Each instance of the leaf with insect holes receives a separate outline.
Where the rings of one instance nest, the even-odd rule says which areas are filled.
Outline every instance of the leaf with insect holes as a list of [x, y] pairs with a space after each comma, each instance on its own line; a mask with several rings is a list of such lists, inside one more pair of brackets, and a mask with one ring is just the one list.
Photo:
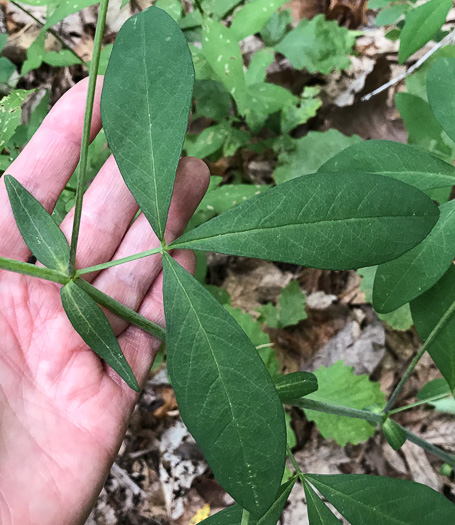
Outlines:
[[437, 327], [437, 332], [431, 336], [432, 340], [427, 349], [430, 355], [452, 390], [455, 390], [455, 353], [452, 348], [455, 336], [455, 266], [451, 265], [443, 277], [430, 289], [411, 302], [411, 312], [417, 332], [423, 341], [427, 340]]
[[[295, 484], [295, 479], [292, 479], [280, 486], [277, 497], [271, 506], [263, 516], [258, 519], [250, 518], [247, 525], [276, 525], [284, 509], [287, 500]], [[202, 521], [201, 524], [212, 525], [240, 525], [242, 521], [243, 508], [236, 504]]]
[[319, 173], [294, 179], [261, 193], [221, 215], [188, 232], [172, 243], [171, 247], [208, 251], [278, 261], [324, 269], [342, 270], [369, 266], [395, 258], [410, 250], [426, 237], [436, 223], [439, 213], [437, 206], [425, 194], [410, 186], [389, 178], [365, 173]]
[[379, 476], [349, 474], [351, 475], [326, 475], [306, 474], [305, 478], [352, 524], [382, 525], [388, 524], [407, 525], [422, 525], [447, 524], [455, 522], [455, 505], [447, 498], [427, 486], [410, 481]]
[[151, 7], [130, 18], [122, 27], [117, 36], [106, 71], [101, 101], [101, 115], [105, 133], [124, 180], [158, 237], [163, 239], [177, 168], [187, 127], [194, 80], [194, 72], [190, 52], [184, 35], [174, 20], [161, 9]]
[[455, 58], [442, 58], [437, 60], [428, 73], [427, 80], [427, 88], [428, 100], [435, 117], [444, 130], [453, 141], [455, 141], [455, 109], [453, 101], [452, 92], [453, 86], [455, 82]]
[[0, 148], [2, 151], [5, 145], [13, 135], [20, 122], [21, 114], [21, 105], [28, 96], [36, 90], [14, 90], [0, 101]]
[[452, 0], [431, 0], [414, 9], [407, 15], [403, 29], [400, 36], [399, 63], [402, 64], [413, 54], [420, 49], [438, 33], [446, 19], [447, 15], [452, 5]]
[[305, 479], [303, 483], [308, 509], [308, 513], [309, 525], [339, 525], [341, 523], [327, 506], [320, 498], [308, 482]]
[[125, 382], [134, 390], [139, 392], [140, 388], [112, 330], [111, 326], [107, 318], [101, 309], [90, 296], [77, 286], [74, 282], [71, 281], [61, 288], [61, 296], [63, 307], [71, 323], [86, 344], [110, 366], [114, 369]]
[[[254, 517], [261, 516], [273, 502], [284, 473], [286, 436], [284, 412], [273, 384], [256, 349], [241, 328], [226, 311], [204, 287], [166, 253], [163, 260], [164, 276], [163, 291], [167, 330], [166, 342], [168, 370], [183, 420], [196, 440], [220, 484], [244, 508], [251, 512]], [[257, 435], [261, 436], [260, 447], [257, 442]]]
[[4, 178], [6, 187], [15, 219], [20, 232], [26, 243], [35, 257], [43, 264], [49, 268], [65, 271], [67, 267], [69, 256], [69, 245], [63, 233], [45, 208], [15, 179], [10, 175], [5, 175]]
[[448, 163], [414, 146], [386, 140], [370, 140], [351, 145], [337, 154], [320, 167], [320, 171], [324, 172], [331, 171], [336, 172], [349, 170], [374, 173], [394, 178], [416, 187], [422, 191], [438, 188], [450, 187], [455, 185], [455, 167]]

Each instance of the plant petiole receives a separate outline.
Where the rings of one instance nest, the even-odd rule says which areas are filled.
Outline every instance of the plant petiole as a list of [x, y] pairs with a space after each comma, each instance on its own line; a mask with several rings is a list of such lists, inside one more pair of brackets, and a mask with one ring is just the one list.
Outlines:
[[0, 269], [10, 271], [43, 279], [61, 284], [67, 284], [70, 280], [69, 276], [65, 273], [56, 270], [38, 266], [20, 261], [0, 257]]
[[160, 245], [160, 247], [151, 249], [140, 253], [129, 256], [90, 267], [80, 269], [75, 272], [75, 278], [85, 274], [106, 269], [115, 266], [127, 263], [136, 260], [150, 256], [155, 254], [162, 253], [163, 249]]
[[76, 253], [79, 234], [82, 209], [82, 205], [88, 161], [88, 151], [95, 94], [98, 70], [105, 24], [108, 10], [109, 0], [101, 0], [96, 28], [92, 59], [90, 64], [89, 81], [83, 130], [79, 168], [77, 175], [77, 179], [76, 200], [68, 266], [68, 274], [74, 277], [75, 269]]
[[445, 394], [441, 394], [421, 401], [419, 401], [391, 410], [386, 414], [391, 415], [413, 408], [429, 403], [443, 399], [449, 396], [446, 392]]
[[288, 444], [286, 444], [286, 446], [287, 454], [292, 463], [297, 475], [302, 482], [303, 483], [305, 479], [304, 473], [303, 473], [298, 464]]

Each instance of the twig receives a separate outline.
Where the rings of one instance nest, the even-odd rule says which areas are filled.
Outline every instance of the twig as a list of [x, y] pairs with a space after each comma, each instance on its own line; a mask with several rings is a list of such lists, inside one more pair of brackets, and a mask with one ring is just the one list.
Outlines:
[[[68, 50], [79, 60], [83, 63], [85, 62], [83, 58], [59, 35], [56, 31], [51, 28], [50, 27], [47, 31], [55, 37], [59, 41], [62, 46]], [[37, 23], [42, 27], [46, 24], [46, 23], [36, 17], [27, 9], [15, 1], [11, 0], [11, 3], [30, 17]]]
[[144, 497], [146, 494], [130, 477], [127, 472], [116, 463], [113, 463], [111, 470], [111, 474], [119, 481], [120, 485], [126, 489], [130, 490], [134, 496], [140, 496]]
[[372, 92], [368, 94], [361, 98], [361, 101], [368, 101], [373, 97], [381, 93], [405, 79], [414, 72], [425, 62], [439, 49], [448, 44], [455, 42], [455, 30], [454, 30], [446, 36], [413, 65], [410, 67], [403, 73], [395, 77], [385, 84], [381, 86]]

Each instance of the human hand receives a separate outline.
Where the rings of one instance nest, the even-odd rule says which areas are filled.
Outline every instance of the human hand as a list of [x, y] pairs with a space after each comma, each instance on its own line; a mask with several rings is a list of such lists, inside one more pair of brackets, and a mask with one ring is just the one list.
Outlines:
[[[0, 270], [0, 332], [2, 339], [0, 354], [0, 524], [5, 525], [59, 525], [84, 523], [102, 487], [125, 433], [137, 396], [116, 374], [89, 349], [72, 327], [61, 306], [60, 285], [35, 278]], [[122, 179], [112, 156], [104, 165], [86, 193], [84, 200], [76, 268], [83, 268], [157, 247], [160, 243], [143, 214], [131, 225], [138, 208]], [[50, 211], [77, 165], [79, 156], [87, 88], [87, 81], [82, 81], [63, 96], [47, 117], [38, 131], [8, 171]], [[85, 276], [94, 286], [158, 324], [163, 324], [161, 257], [152, 256]], [[180, 161], [168, 222], [166, 239], [170, 241], [180, 235], [206, 191], [209, 175], [207, 167], [198, 159], [187, 158]], [[139, 383], [143, 385], [160, 344], [158, 340], [108, 313], [121, 347]], [[0, 256], [27, 262], [30, 253], [16, 226], [3, 180], [0, 180]], [[93, 139], [101, 128], [99, 103], [101, 92], [101, 80], [97, 88], [91, 134]], [[194, 256], [190, 251], [175, 252], [175, 258], [190, 271], [194, 270]], [[73, 214], [69, 213], [61, 227], [68, 239], [71, 235]]]

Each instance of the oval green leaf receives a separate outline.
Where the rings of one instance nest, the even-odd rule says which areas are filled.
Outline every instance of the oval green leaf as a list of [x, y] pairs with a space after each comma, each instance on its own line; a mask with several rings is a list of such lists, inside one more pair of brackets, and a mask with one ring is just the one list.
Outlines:
[[414, 146], [386, 140], [371, 140], [352, 145], [339, 153], [326, 162], [320, 169], [321, 172], [342, 172], [357, 171], [373, 173], [391, 177], [414, 186], [422, 191], [438, 188], [450, 187], [455, 185], [455, 167]]
[[451, 139], [455, 142], [455, 108], [452, 94], [455, 83], [455, 58], [442, 58], [437, 60], [428, 73], [427, 82], [427, 88], [428, 100], [435, 116], [441, 126]]
[[427, 350], [441, 373], [448, 383], [453, 392], [455, 388], [455, 353], [453, 349], [453, 343], [455, 339], [455, 266], [452, 265], [443, 277], [429, 290], [411, 302], [411, 312], [417, 332], [424, 342], [431, 337]]
[[163, 260], [164, 274], [164, 305], [167, 329], [167, 358], [168, 370], [183, 420], [196, 440], [220, 484], [239, 504], [257, 518], [266, 512], [275, 499], [284, 470], [286, 439], [284, 412], [273, 384], [255, 347], [234, 320], [203, 286], [166, 253]]
[[393, 524], [400, 525], [422, 525], [447, 524], [455, 522], [455, 505], [442, 495], [427, 486], [410, 481], [377, 476], [363, 475], [319, 475], [309, 474], [305, 476], [318, 490], [348, 521], [354, 525], [360, 524], [377, 525]]
[[15, 219], [20, 232], [26, 243], [35, 257], [43, 264], [49, 268], [55, 269], [61, 271], [66, 271], [69, 257], [69, 245], [63, 233], [45, 208], [15, 179], [10, 175], [5, 175], [4, 178], [6, 187]]
[[122, 27], [116, 39], [106, 72], [101, 101], [101, 113], [103, 125], [109, 144], [125, 182], [159, 238], [163, 239], [177, 168], [187, 127], [194, 80], [194, 71], [190, 52], [185, 38], [177, 23], [161, 9], [152, 7], [130, 18]]
[[239, 41], [249, 36], [259, 32], [265, 25], [274, 12], [278, 10], [287, 0], [255, 0], [255, 1], [247, 4], [235, 13], [230, 28], [231, 31]]
[[295, 372], [278, 377], [275, 381], [275, 386], [281, 402], [284, 403], [289, 403], [314, 392], [318, 389], [318, 384], [316, 376], [314, 374], [307, 372]]
[[387, 441], [391, 447], [395, 450], [399, 450], [403, 446], [406, 441], [406, 435], [402, 428], [394, 421], [389, 418], [382, 424], [382, 429]]
[[296, 178], [264, 192], [185, 234], [173, 243], [171, 247], [208, 251], [285, 262], [317, 268], [337, 270], [355, 269], [373, 265], [393, 259], [410, 250], [424, 239], [436, 223], [439, 213], [436, 205], [424, 194], [415, 188], [394, 179], [360, 172], [356, 173], [319, 173]]
[[64, 309], [71, 323], [86, 344], [110, 366], [114, 369], [125, 382], [134, 390], [139, 392], [140, 388], [112, 330], [111, 326], [106, 316], [92, 298], [74, 283], [71, 281], [61, 288], [61, 298]]
[[400, 35], [399, 64], [402, 64], [413, 54], [421, 48], [434, 37], [441, 28], [445, 21], [448, 13], [452, 5], [452, 0], [431, 0], [413, 10], [407, 15], [403, 29]]
[[395, 310], [417, 297], [433, 286], [444, 274], [451, 264], [455, 256], [455, 201], [451, 201], [440, 206], [440, 217], [436, 225], [423, 242], [399, 258], [379, 266], [376, 271], [373, 292], [373, 304], [376, 311], [380, 313], [387, 313]]

